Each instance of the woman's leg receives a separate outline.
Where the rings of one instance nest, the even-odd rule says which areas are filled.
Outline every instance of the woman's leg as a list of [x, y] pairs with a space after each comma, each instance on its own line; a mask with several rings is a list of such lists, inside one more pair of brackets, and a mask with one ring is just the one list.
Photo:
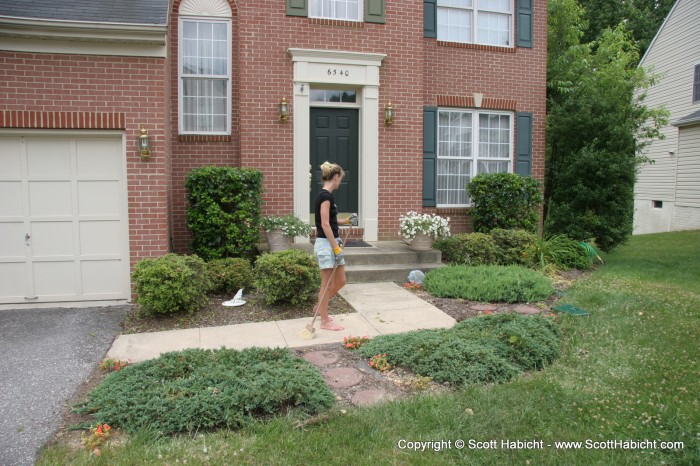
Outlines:
[[[335, 324], [328, 314], [328, 307], [330, 298], [336, 294], [338, 290], [344, 286], [346, 280], [344, 266], [338, 266], [333, 274], [333, 269], [327, 269], [321, 270], [322, 279], [321, 288], [319, 292], [318, 312], [321, 318], [321, 323], [320, 328], [328, 330], [339, 331], [345, 329], [342, 326]], [[321, 294], [327, 285], [328, 287], [326, 293], [322, 298]]]

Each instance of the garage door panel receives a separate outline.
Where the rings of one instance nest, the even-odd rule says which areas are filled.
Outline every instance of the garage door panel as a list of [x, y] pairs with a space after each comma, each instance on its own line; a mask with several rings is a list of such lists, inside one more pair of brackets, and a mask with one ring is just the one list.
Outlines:
[[71, 182], [67, 181], [63, 182], [59, 181], [33, 181], [29, 183], [29, 213], [31, 217], [50, 216], [72, 216], [72, 209]]
[[94, 177], [113, 179], [119, 179], [121, 174], [121, 147], [115, 144], [111, 141], [97, 139], [79, 140], [76, 147], [77, 157], [77, 174], [79, 178]]
[[26, 272], [26, 266], [24, 262], [20, 263], [6, 263], [0, 262], [0, 302], [4, 301], [21, 300], [23, 301], [27, 293]]
[[0, 257], [4, 260], [20, 260], [24, 263], [26, 254], [25, 237], [25, 227], [23, 222], [2, 222], [0, 225]]
[[120, 190], [120, 183], [117, 181], [80, 181], [78, 184], [78, 194], [79, 216], [119, 216], [120, 210], [119, 194]]
[[31, 235], [32, 253], [35, 258], [40, 259], [55, 257], [71, 257], [75, 254], [73, 240], [74, 236], [73, 225], [72, 221], [64, 222], [31, 222]]
[[21, 142], [17, 139], [10, 139], [6, 140], [0, 140], [0, 176], [4, 179], [11, 179], [20, 180], [22, 175], [21, 164]]
[[[18, 181], [0, 181], [0, 219], [8, 217], [16, 218], [23, 216], [22, 199], [22, 183]], [[3, 168], [1, 165], [0, 170]]]
[[36, 261], [33, 265], [33, 273], [35, 294], [41, 298], [46, 297], [76, 295], [78, 294], [75, 278], [75, 265], [73, 261], [67, 262], [42, 262]]
[[82, 256], [115, 255], [120, 255], [121, 244], [120, 233], [120, 225], [118, 221], [93, 221], [89, 222], [80, 222], [80, 251]]
[[71, 174], [71, 145], [70, 140], [58, 140], [27, 139], [27, 163], [29, 179], [46, 178], [70, 178]]
[[123, 269], [121, 261], [117, 260], [110, 260], [104, 261], [98, 260], [96, 261], [84, 261], [81, 263], [83, 292], [86, 295], [111, 295], [120, 293], [123, 289], [124, 285], [123, 280]]

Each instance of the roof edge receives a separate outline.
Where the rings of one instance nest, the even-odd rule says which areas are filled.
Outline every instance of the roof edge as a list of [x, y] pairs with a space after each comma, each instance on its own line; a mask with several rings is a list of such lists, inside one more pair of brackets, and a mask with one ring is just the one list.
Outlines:
[[665, 18], [662, 24], [657, 31], [654, 37], [647, 48], [644, 55], [642, 57], [639, 62], [638, 67], [642, 67], [643, 64], [647, 56], [657, 40], [658, 37], [681, 0], [676, 0], [673, 6]]

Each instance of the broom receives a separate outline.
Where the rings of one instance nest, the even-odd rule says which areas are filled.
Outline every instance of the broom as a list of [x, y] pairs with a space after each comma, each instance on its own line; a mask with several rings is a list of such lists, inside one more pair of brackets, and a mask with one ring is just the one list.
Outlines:
[[[302, 339], [306, 340], [310, 340], [314, 338], [315, 334], [315, 330], [314, 325], [316, 319], [318, 315], [319, 308], [318, 304], [315, 308], [314, 314], [311, 323], [306, 325], [305, 328], [300, 331], [299, 335]], [[336, 261], [333, 268], [331, 275], [327, 283], [319, 300], [319, 304], [323, 299], [331, 282], [333, 281], [333, 278], [338, 266], [338, 262]], [[345, 237], [346, 238], [342, 240], [344, 244], [350, 231], [349, 227]]]

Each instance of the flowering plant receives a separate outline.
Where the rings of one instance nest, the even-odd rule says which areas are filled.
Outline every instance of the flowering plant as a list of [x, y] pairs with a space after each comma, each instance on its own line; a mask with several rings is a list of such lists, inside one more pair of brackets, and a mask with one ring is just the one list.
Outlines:
[[420, 290], [424, 287], [421, 283], [414, 281], [408, 281], [403, 284], [403, 287], [407, 290]]
[[344, 346], [348, 349], [357, 349], [361, 347], [365, 343], [369, 341], [369, 336], [358, 337], [348, 336], [343, 339]]
[[450, 236], [450, 229], [449, 224], [450, 218], [444, 218], [434, 214], [419, 214], [413, 211], [411, 211], [400, 217], [400, 225], [399, 234], [408, 240], [413, 240], [417, 233], [422, 233], [435, 239]]
[[379, 354], [374, 356], [370, 360], [369, 365], [373, 368], [382, 372], [389, 370], [391, 366], [387, 358], [387, 354]]
[[127, 361], [117, 360], [110, 358], [106, 358], [101, 362], [99, 366], [103, 371], [107, 372], [118, 371], [125, 367], [130, 363]]
[[261, 227], [267, 232], [277, 229], [282, 230], [284, 236], [292, 237], [299, 236], [308, 236], [311, 231], [311, 226], [300, 219], [293, 214], [288, 214], [284, 216], [266, 216], [261, 219]]
[[100, 456], [101, 454], [100, 446], [111, 438], [111, 427], [106, 423], [104, 424], [98, 424], [95, 426], [89, 428], [89, 435], [87, 436], [83, 432], [82, 439], [82, 445], [96, 456]]

